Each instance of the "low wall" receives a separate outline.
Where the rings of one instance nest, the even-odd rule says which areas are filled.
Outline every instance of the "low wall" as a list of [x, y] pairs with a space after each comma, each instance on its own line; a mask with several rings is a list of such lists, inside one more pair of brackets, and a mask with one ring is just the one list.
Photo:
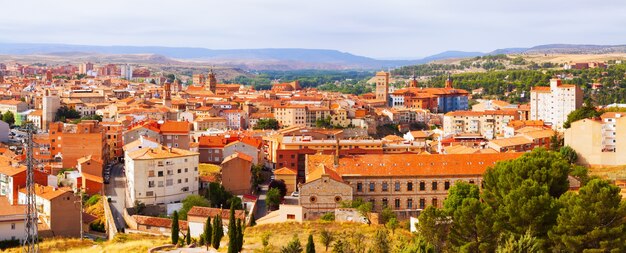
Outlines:
[[106, 223], [106, 229], [108, 236], [109, 240], [113, 239], [118, 232], [118, 230], [116, 226], [114, 218], [111, 211], [107, 196], [103, 196], [102, 198]]

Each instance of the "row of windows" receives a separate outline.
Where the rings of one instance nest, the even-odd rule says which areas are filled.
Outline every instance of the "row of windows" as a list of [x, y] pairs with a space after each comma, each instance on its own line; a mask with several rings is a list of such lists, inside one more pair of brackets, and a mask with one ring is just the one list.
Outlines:
[[[389, 192], [389, 183], [384, 181], [381, 185], [381, 192]], [[439, 182], [433, 181], [430, 185], [430, 189], [434, 191], [439, 189]], [[376, 182], [369, 182], [369, 192], [376, 192]], [[413, 182], [406, 182], [406, 191], [414, 191], [414, 186]], [[420, 181], [418, 186], [420, 191], [425, 191], [427, 187], [426, 186], [426, 182]], [[362, 192], [364, 191], [362, 182], [357, 182], [356, 187], [356, 192]], [[396, 181], [393, 185], [394, 191], [401, 191], [401, 183]], [[448, 181], [443, 182], [443, 190], [447, 190], [451, 187], [451, 183]], [[474, 180], [469, 180], [469, 183], [474, 184]]]
[[[413, 208], [421, 209], [425, 209], [425, 208], [427, 204], [427, 200], [424, 198], [420, 198], [418, 201], [417, 206], [414, 202], [412, 198], [408, 198], [406, 201], [406, 205], [405, 209], [415, 209]], [[390, 207], [394, 208], [395, 209], [401, 209], [401, 200], [398, 198], [394, 199], [394, 201], [393, 206], [389, 206], [389, 202], [387, 198], [383, 198], [381, 202], [381, 208]], [[430, 205], [437, 207], [439, 203], [438, 199], [433, 197], [430, 201]], [[369, 199], [369, 202], [372, 203], [372, 207], [376, 207], [376, 200], [374, 199]]]
[[[165, 182], [165, 186], [172, 186], [174, 183], [173, 179], [167, 179]], [[148, 188], [154, 188], [155, 186], [155, 181], [148, 181]], [[164, 187], [164, 181], [157, 181], [156, 187]], [[177, 182], [177, 184], [181, 184], [182, 183], [182, 179], [178, 179]], [[188, 178], [184, 178], [184, 183], [188, 183]]]
[[[153, 170], [149, 170], [148, 173], [148, 177], [154, 177], [155, 175], [155, 171]], [[163, 177], [165, 172], [165, 171], [157, 171], [157, 176], [159, 177]], [[169, 175], [174, 175], [173, 170], [167, 170], [166, 172], [168, 176]], [[177, 169], [177, 174], [181, 174], [183, 171], [182, 169]], [[184, 171], [186, 173], [188, 172], [188, 168], [184, 168]], [[196, 166], [194, 169], [194, 171], [196, 171], [198, 170]]]

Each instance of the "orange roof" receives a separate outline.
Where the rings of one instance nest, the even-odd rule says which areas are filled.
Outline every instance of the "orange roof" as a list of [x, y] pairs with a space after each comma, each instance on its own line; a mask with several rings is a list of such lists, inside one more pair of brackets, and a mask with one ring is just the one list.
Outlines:
[[198, 137], [199, 147], [224, 147], [224, 144], [225, 146], [227, 140], [222, 136], [202, 136]]
[[240, 141], [247, 144], [257, 148], [260, 148], [262, 144], [262, 140], [260, 139], [246, 136], [242, 138], [241, 139]]
[[[387, 154], [367, 155], [343, 157], [339, 159], [339, 165], [336, 169], [337, 173], [342, 177], [351, 176], [422, 176], [429, 177], [459, 175], [482, 175], [488, 167], [495, 165], [496, 162], [510, 160], [520, 157], [523, 153], [498, 153], [496, 154], [435, 154], [429, 155], [407, 154]], [[332, 155], [309, 155], [307, 158], [307, 167], [314, 166], [319, 166], [320, 163], [332, 166]]]
[[475, 116], [480, 117], [478, 116], [493, 115], [516, 116], [517, 116], [517, 112], [516, 111], [506, 110], [489, 110], [487, 111], [454, 111], [446, 113], [445, 116]]
[[[35, 191], [36, 195], [40, 197], [48, 200], [52, 200], [64, 194], [70, 192], [71, 194], [72, 190], [71, 189], [66, 187], [62, 188], [56, 188], [49, 186], [45, 186], [37, 184], [35, 184]], [[26, 188], [22, 188], [21, 187], [20, 192], [25, 193], [26, 193]]]
[[190, 129], [190, 123], [185, 121], [167, 121], [162, 124], [161, 124], [160, 128], [161, 132], [166, 133], [189, 133]]
[[296, 175], [297, 173], [297, 172], [293, 170], [286, 167], [284, 167], [274, 171], [274, 174], [277, 175]]
[[21, 103], [26, 103], [19, 100], [0, 100], [0, 104], [9, 105], [17, 105]]
[[247, 161], [252, 162], [253, 160], [253, 158], [252, 157], [248, 155], [237, 151], [233, 154], [225, 158], [224, 159], [222, 163], [223, 164], [228, 162], [236, 158], [240, 158]]
[[156, 148], [144, 148], [140, 149], [127, 153], [130, 158], [134, 160], [141, 160], [160, 159], [181, 157], [198, 155], [198, 153], [186, 150], [175, 148], [167, 148], [163, 146], [160, 146]]
[[26, 167], [25, 166], [21, 166], [15, 167], [9, 164], [5, 164], [7, 165], [1, 165], [0, 168], [0, 174], [3, 174], [10, 177], [24, 172], [26, 171]]
[[[134, 215], [132, 216], [135, 221], [136, 221], [138, 225], [143, 225], [155, 227], [171, 228], [172, 223], [172, 219], [167, 218], [155, 217], [139, 215]], [[183, 220], [179, 220], [179, 228], [186, 233], [188, 222]]]
[[[191, 216], [206, 218], [209, 217], [213, 217], [219, 214], [221, 214], [221, 216], [224, 220], [228, 220], [230, 216], [230, 210], [228, 209], [213, 208], [207, 207], [194, 206], [187, 213], [188, 217]], [[245, 218], [245, 214], [243, 210], [235, 210], [235, 218], [238, 218], [243, 220]]]
[[0, 216], [19, 215], [25, 215], [26, 211], [26, 206], [24, 205], [10, 205], [9, 201], [8, 201], [7, 197], [3, 196], [0, 196]]
[[340, 175], [335, 170], [331, 169], [327, 165], [323, 164], [318, 164], [318, 166], [310, 172], [309, 173], [306, 177], [306, 181], [307, 183], [318, 179], [325, 175], [329, 176], [332, 179], [339, 182], [343, 182], [343, 181]]
[[85, 172], [82, 172], [82, 175], [86, 180], [94, 182], [102, 183], [104, 182], [102, 177], [97, 175], [93, 175]]

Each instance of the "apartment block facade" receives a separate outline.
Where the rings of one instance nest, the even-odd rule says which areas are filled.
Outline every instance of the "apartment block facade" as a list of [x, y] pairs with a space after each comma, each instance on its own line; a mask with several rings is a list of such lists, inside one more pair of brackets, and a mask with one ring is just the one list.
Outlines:
[[550, 79], [550, 87], [534, 87], [531, 89], [530, 106], [530, 120], [543, 120], [546, 124], [551, 125], [553, 129], [560, 132], [564, 131], [563, 124], [567, 119], [567, 116], [573, 111], [581, 107], [583, 103], [583, 93], [580, 87], [575, 85], [568, 85], [562, 84], [560, 79]]

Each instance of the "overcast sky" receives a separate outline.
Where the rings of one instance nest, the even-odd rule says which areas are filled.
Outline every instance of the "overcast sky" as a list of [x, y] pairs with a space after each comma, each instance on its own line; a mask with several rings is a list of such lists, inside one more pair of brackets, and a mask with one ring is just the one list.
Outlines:
[[525, 0], [521, 1], [501, 0], [312, 0], [305, 1], [291, 0], [170, 0], [166, 1], [146, 0], [63, 0], [59, 1], [43, 0], [0, 0], [0, 42], [55, 43], [98, 45], [139, 45], [197, 47], [217, 49], [266, 48], [309, 48], [332, 49], [378, 58], [416, 58], [448, 50], [479, 51], [487, 52], [498, 48], [531, 46], [552, 43], [591, 44], [626, 44], [626, 0], [591, 1], [587, 0]]

